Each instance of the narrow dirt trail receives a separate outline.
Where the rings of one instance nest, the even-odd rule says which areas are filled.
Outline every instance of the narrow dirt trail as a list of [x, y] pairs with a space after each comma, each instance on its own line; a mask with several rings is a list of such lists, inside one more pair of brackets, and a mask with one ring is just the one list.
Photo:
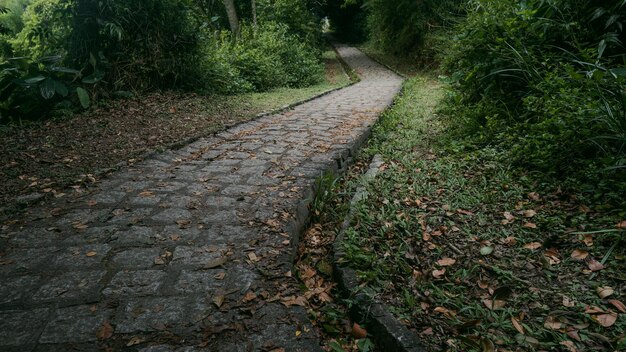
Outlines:
[[116, 173], [82, 193], [77, 193], [31, 208], [19, 219], [5, 223], [0, 234], [0, 351], [91, 351], [99, 349], [153, 351], [305, 351], [320, 351], [320, 339], [309, 322], [297, 280], [287, 275], [307, 213], [306, 205], [316, 178], [326, 170], [342, 170], [366, 137], [372, 124], [400, 90], [403, 79], [371, 60], [355, 48], [338, 45], [339, 54], [363, 79], [358, 83], [298, 106], [291, 110], [243, 124], [175, 151], [168, 151]]

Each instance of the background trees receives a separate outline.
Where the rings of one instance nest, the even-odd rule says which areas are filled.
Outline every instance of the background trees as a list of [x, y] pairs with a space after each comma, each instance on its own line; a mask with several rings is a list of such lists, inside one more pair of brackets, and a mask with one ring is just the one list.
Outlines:
[[87, 106], [93, 98], [129, 94], [148, 90], [177, 88], [223, 92], [235, 92], [270, 89], [281, 85], [302, 86], [316, 82], [321, 76], [319, 50], [321, 25], [313, 6], [305, 0], [265, 0], [256, 2], [245, 0], [12, 0], [0, 16], [3, 31], [0, 35], [0, 70], [0, 121], [7, 121], [11, 118], [37, 117], [54, 106], [73, 104]]
[[[626, 11], [626, 6], [623, 0], [600, 1], [592, 0], [455, 0], [435, 1], [329, 0], [325, 7], [339, 36], [359, 40], [365, 32], [369, 46], [390, 54], [401, 56], [420, 64], [440, 63], [439, 72], [443, 74], [450, 90], [445, 109], [457, 136], [466, 142], [462, 147], [498, 145], [505, 151], [505, 158], [529, 169], [561, 176], [581, 176], [590, 180], [626, 180], [626, 99], [625, 90], [626, 34], [623, 27]], [[364, 18], [368, 20], [353, 22], [357, 29], [342, 23], [346, 18]]]

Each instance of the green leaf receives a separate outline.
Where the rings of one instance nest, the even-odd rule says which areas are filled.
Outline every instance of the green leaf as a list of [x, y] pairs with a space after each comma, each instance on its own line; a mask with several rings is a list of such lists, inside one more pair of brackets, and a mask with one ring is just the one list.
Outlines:
[[374, 343], [368, 338], [364, 338], [366, 339], [361, 339], [357, 341], [357, 346], [360, 352], [369, 352], [374, 351]]
[[84, 89], [80, 87], [78, 87], [75, 89], [82, 107], [85, 109], [89, 108], [90, 104], [90, 98], [88, 92]]
[[54, 72], [67, 73], [74, 74], [78, 74], [81, 72], [79, 71], [74, 69], [62, 67], [54, 67], [50, 69], [50, 70]]
[[24, 79], [23, 83], [30, 85], [38, 83], [46, 79], [46, 77], [39, 75], [41, 76], [37, 76]]
[[489, 255], [493, 252], [494, 248], [493, 247], [485, 246], [486, 247], [482, 247], [480, 251], [481, 255], [485, 256]]
[[337, 341], [332, 341], [329, 343], [329, 347], [331, 347], [332, 351], [335, 352], [346, 352]]
[[56, 91], [55, 88], [54, 80], [50, 78], [46, 78], [39, 86], [41, 95], [45, 100], [49, 100], [50, 99], [54, 96]]
[[94, 84], [100, 81], [104, 78], [104, 72], [97, 70], [94, 73], [82, 79], [82, 83], [89, 84]]
[[53, 80], [54, 86], [54, 88], [56, 92], [57, 93], [63, 97], [67, 97], [69, 93], [68, 88], [65, 84], [56, 80]]

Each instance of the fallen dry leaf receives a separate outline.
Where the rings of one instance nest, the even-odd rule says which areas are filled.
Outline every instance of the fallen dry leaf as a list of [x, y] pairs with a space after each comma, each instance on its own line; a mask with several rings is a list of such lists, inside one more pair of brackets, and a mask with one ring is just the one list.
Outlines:
[[544, 322], [544, 327], [550, 329], [554, 330], [558, 330], [562, 328], [563, 326], [563, 324], [555, 318], [552, 316], [548, 316]]
[[509, 236], [510, 237], [506, 237], [501, 243], [507, 246], [512, 246], [516, 244], [517, 244], [517, 239], [515, 237]]
[[223, 280], [225, 278], [226, 274], [225, 272], [221, 272], [223, 273], [219, 273], [214, 276], [215, 279], [219, 280]]
[[619, 229], [626, 229], [626, 220], [620, 222], [615, 226]]
[[108, 321], [104, 321], [104, 322], [101, 327], [100, 327], [96, 333], [96, 336], [98, 340], [104, 340], [110, 338], [113, 334], [114, 329]]
[[255, 262], [259, 261], [259, 260], [255, 253], [253, 252], [249, 252], [247, 255], [250, 261]]
[[250, 291], [249, 290], [243, 298], [243, 302], [246, 303], [254, 300], [258, 297], [257, 296], [254, 292]]
[[367, 337], [367, 331], [360, 326], [359, 324], [355, 323], [354, 323], [352, 327], [352, 336], [356, 339], [361, 339]]
[[626, 306], [621, 301], [614, 299], [609, 300], [609, 302], [612, 305], [621, 312], [624, 313], [626, 313]]
[[592, 271], [595, 272], [595, 271], [599, 271], [605, 268], [601, 263], [596, 260], [592, 258], [588, 258], [587, 263], [588, 268]]
[[87, 257], [92, 257], [97, 255], [97, 252], [93, 251], [91, 251], [87, 253], [86, 254]]
[[506, 304], [506, 301], [502, 300], [497, 300], [485, 299], [481, 302], [485, 305], [485, 307], [491, 310], [503, 308]]
[[578, 352], [578, 351], [575, 345], [572, 341], [563, 341], [559, 343], [564, 346], [568, 349], [569, 352]]
[[456, 261], [455, 259], [446, 257], [442, 259], [437, 262], [440, 266], [450, 266], [456, 263]]
[[307, 304], [306, 298], [302, 296], [295, 297], [293, 296], [282, 298], [281, 303], [284, 305], [288, 307], [294, 305], [302, 306], [306, 306]]
[[608, 286], [601, 286], [596, 289], [596, 291], [597, 293], [600, 298], [603, 299], [610, 296], [614, 293], [614, 289]]
[[73, 223], [73, 228], [77, 230], [84, 230], [88, 228], [88, 226], [84, 224], [80, 223], [75, 223], [74, 225]]
[[523, 216], [527, 218], [531, 218], [535, 216], [537, 214], [536, 211], [532, 210], [527, 210], [523, 212]]
[[432, 272], [432, 276], [437, 279], [442, 277], [446, 273], [446, 269], [444, 268], [440, 270], [433, 270]]
[[573, 251], [571, 255], [572, 258], [578, 260], [583, 260], [587, 258], [589, 254], [589, 252], [583, 250], [577, 249]]
[[519, 322], [517, 318], [513, 317], [511, 317], [511, 320], [512, 324], [517, 331], [521, 334], [525, 334], [524, 329], [520, 322]]
[[564, 307], [573, 307], [575, 306], [575, 302], [569, 299], [568, 297], [564, 296], [563, 295], [562, 303]]
[[133, 336], [126, 345], [128, 347], [129, 347], [143, 343], [145, 340], [140, 337], [136, 336]]
[[523, 224], [523, 226], [524, 228], [535, 229], [537, 228], [537, 225], [535, 223], [529, 222], [527, 222]]
[[140, 195], [138, 196], [146, 198], [150, 198], [155, 196], [155, 193], [150, 191], [144, 191], [138, 194]]
[[535, 201], [539, 201], [540, 199], [540, 195], [536, 192], [532, 192], [528, 194], [528, 198]]
[[596, 321], [599, 324], [604, 327], [610, 327], [615, 324], [616, 320], [617, 320], [618, 314], [614, 312], [610, 311], [609, 312], [603, 313], [593, 316], [592, 315], [592, 319]]
[[530, 242], [532, 243], [525, 244], [523, 247], [523, 248], [531, 250], [535, 250], [542, 247], [542, 244], [538, 242]]
[[223, 295], [218, 295], [214, 297], [213, 298], [213, 303], [219, 308], [223, 305], [225, 298], [225, 296]]
[[210, 269], [215, 268], [221, 266], [227, 262], [227, 257], [221, 257], [209, 261], [205, 266], [204, 268], [206, 269]]
[[453, 310], [448, 309], [444, 307], [439, 307], [441, 306], [437, 307], [432, 311], [445, 315], [449, 318], [453, 318], [456, 316], [457, 312]]
[[604, 313], [606, 312], [602, 309], [598, 307], [594, 306], [586, 306], [585, 309], [585, 313], [589, 314], [593, 314]]

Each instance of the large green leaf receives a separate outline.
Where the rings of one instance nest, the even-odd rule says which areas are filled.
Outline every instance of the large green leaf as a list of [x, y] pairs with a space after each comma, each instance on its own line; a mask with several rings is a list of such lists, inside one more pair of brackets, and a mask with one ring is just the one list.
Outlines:
[[50, 99], [54, 96], [56, 91], [55, 88], [55, 83], [56, 81], [50, 78], [46, 78], [39, 86], [41, 95], [45, 100], [49, 100]]
[[75, 89], [82, 107], [85, 109], [89, 108], [90, 104], [90, 98], [88, 92], [84, 89], [80, 87], [78, 87]]
[[40, 75], [38, 76], [30, 77], [23, 80], [23, 81], [25, 84], [30, 85], [38, 83], [46, 79], [46, 77]]
[[54, 88], [56, 92], [57, 93], [63, 97], [67, 97], [68, 93], [69, 95], [68, 87], [63, 83], [59, 81], [55, 80], [53, 80], [54, 86]]

